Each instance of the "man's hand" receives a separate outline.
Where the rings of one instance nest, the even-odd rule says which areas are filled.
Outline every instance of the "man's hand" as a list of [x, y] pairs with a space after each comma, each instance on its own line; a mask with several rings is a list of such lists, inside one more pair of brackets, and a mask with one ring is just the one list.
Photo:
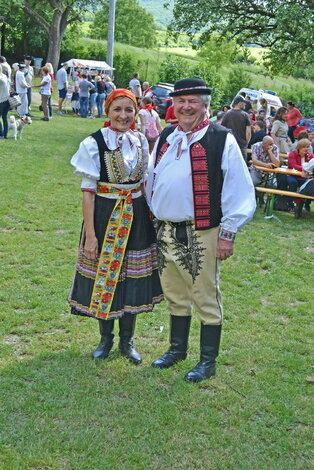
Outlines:
[[233, 251], [234, 243], [233, 241], [227, 241], [220, 238], [218, 238], [218, 241], [216, 251], [216, 258], [220, 260], [224, 260], [228, 258], [233, 255]]

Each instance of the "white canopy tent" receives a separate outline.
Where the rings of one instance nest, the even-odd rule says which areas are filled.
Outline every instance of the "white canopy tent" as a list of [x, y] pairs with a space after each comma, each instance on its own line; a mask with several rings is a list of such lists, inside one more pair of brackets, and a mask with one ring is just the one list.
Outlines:
[[73, 58], [63, 63], [69, 64], [67, 65], [72, 68], [74, 67], [78, 67], [87, 68], [91, 70], [95, 70], [110, 71], [114, 70], [114, 68], [110, 66], [104, 61], [89, 60], [83, 59], [75, 59]]

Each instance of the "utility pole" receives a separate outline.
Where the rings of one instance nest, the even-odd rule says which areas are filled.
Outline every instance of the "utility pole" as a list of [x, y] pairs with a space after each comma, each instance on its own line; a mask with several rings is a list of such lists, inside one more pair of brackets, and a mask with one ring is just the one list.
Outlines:
[[[116, 0], [109, 0], [109, 7], [108, 26], [108, 30], [107, 51], [107, 62], [109, 66], [113, 67], [113, 63], [114, 43], [114, 39], [115, 17], [115, 8]], [[112, 78], [112, 71], [111, 70], [109, 74]]]
[[0, 56], [2, 52], [2, 38], [3, 26], [5, 19], [3, 16], [0, 16]]

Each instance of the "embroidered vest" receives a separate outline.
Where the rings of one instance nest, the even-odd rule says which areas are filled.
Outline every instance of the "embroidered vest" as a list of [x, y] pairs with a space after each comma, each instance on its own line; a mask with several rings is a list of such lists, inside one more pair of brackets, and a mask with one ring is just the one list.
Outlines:
[[141, 180], [143, 173], [143, 160], [141, 147], [138, 147], [138, 161], [130, 176], [126, 169], [123, 158], [121, 149], [119, 147], [114, 150], [110, 150], [105, 143], [101, 130], [99, 130], [90, 135], [96, 140], [100, 158], [100, 177], [99, 181], [112, 183], [123, 184], [137, 183]]
[[[198, 141], [191, 145], [190, 150], [194, 204], [194, 212], [195, 226], [196, 230], [203, 230], [219, 226], [222, 217], [221, 204], [221, 197], [223, 178], [221, 167], [222, 156], [225, 144], [226, 137], [229, 131], [219, 124], [211, 123], [208, 128], [204, 136]], [[168, 136], [176, 129], [176, 126], [171, 126], [164, 129], [160, 136], [156, 153], [156, 166], [161, 159], [168, 148], [169, 144], [166, 140]]]

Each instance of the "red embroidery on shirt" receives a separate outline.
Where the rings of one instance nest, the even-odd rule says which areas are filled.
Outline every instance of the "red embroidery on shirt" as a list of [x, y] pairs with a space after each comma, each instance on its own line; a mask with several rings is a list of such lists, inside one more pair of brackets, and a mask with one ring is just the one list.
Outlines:
[[209, 187], [208, 168], [205, 148], [198, 142], [197, 142], [190, 147], [190, 153], [192, 173], [192, 177], [194, 200], [194, 204], [195, 226], [196, 230], [206, 226], [210, 223], [210, 208]]

